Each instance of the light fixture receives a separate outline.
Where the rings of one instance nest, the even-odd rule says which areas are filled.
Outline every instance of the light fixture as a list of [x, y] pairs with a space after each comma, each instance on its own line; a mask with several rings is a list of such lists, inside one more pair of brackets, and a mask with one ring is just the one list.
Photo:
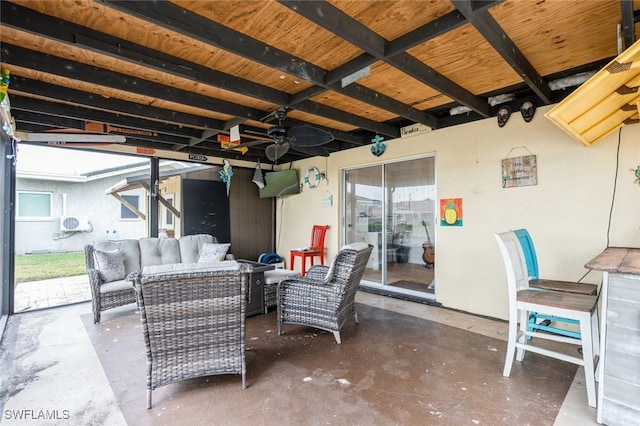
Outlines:
[[520, 112], [525, 122], [529, 122], [532, 120], [535, 113], [536, 107], [535, 103], [531, 100], [525, 100], [521, 106]]
[[512, 112], [512, 111], [509, 105], [503, 105], [498, 109], [497, 116], [498, 125], [500, 128], [504, 127], [504, 126], [509, 119]]
[[264, 188], [266, 184], [265, 183], [264, 176], [260, 166], [260, 165], [259, 161], [254, 172], [253, 179], [252, 177], [252, 182], [256, 184], [260, 189]]

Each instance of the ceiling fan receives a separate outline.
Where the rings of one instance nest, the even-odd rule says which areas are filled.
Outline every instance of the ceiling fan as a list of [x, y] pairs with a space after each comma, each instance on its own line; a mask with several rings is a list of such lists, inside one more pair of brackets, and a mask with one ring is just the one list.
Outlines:
[[276, 161], [288, 152], [289, 148], [303, 153], [315, 156], [328, 156], [329, 152], [322, 146], [330, 142], [334, 139], [333, 135], [321, 129], [310, 126], [297, 126], [288, 128], [281, 125], [287, 115], [287, 111], [285, 107], [281, 107], [263, 119], [263, 122], [272, 115], [278, 120], [278, 124], [268, 129], [266, 134], [250, 131], [246, 132], [268, 137], [269, 139], [245, 142], [235, 146], [233, 148], [254, 146], [265, 143], [271, 143], [266, 147], [265, 154], [270, 161]]

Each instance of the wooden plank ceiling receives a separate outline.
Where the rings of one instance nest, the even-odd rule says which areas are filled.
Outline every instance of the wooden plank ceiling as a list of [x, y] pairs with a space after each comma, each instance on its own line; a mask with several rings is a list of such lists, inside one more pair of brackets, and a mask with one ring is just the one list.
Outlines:
[[[233, 125], [240, 123], [242, 142], [264, 139], [260, 134], [277, 123], [273, 111], [285, 106], [288, 112], [283, 126], [311, 125], [328, 131], [336, 138], [324, 146], [329, 153], [371, 143], [376, 134], [386, 139], [400, 137], [400, 128], [417, 122], [436, 129], [497, 115], [490, 98], [507, 93], [513, 98], [508, 102], [515, 112], [527, 98], [539, 106], [559, 102], [578, 86], [554, 89], [548, 83], [584, 72], [596, 72], [618, 54], [618, 41], [631, 46], [640, 30], [640, 1], [524, 0], [490, 1], [449, 0], [405, 1], [169, 1], [11, 0], [1, 2], [1, 64], [11, 71], [10, 98], [17, 129], [33, 133], [53, 129], [97, 129], [126, 136], [128, 145], [202, 155], [264, 162], [267, 143], [252, 147], [245, 153], [222, 149], [215, 133], [227, 134]], [[369, 74], [343, 87], [341, 79], [369, 66]], [[291, 150], [277, 162], [282, 163], [308, 157], [308, 153]]]

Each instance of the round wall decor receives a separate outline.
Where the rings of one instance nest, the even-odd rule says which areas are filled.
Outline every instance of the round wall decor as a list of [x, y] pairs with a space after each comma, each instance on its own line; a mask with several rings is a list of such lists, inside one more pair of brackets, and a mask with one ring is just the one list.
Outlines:
[[324, 176], [315, 166], [311, 166], [306, 172], [304, 178], [304, 182], [309, 189], [313, 189], [317, 188], [320, 182], [324, 177]]

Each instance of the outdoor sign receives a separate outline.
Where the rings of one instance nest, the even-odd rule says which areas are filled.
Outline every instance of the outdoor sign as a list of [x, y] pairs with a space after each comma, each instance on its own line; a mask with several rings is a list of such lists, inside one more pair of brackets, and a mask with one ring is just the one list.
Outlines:
[[204, 162], [208, 160], [208, 158], [207, 157], [203, 155], [193, 154], [189, 154], [188, 159], [191, 160], [198, 161], [202, 161]]
[[136, 152], [139, 154], [151, 155], [155, 154], [155, 150], [150, 148], [138, 147], [136, 147]]
[[[233, 149], [241, 143], [240, 139], [232, 141], [229, 135], [222, 134], [218, 134], [217, 137], [218, 142], [221, 144], [221, 148], [226, 149]], [[248, 151], [248, 148], [244, 146], [236, 149], [244, 154]], [[239, 134], [238, 137], [239, 139]]]
[[429, 132], [433, 129], [423, 124], [419, 123], [416, 123], [411, 125], [400, 128], [401, 134], [401, 138], [412, 136]]

